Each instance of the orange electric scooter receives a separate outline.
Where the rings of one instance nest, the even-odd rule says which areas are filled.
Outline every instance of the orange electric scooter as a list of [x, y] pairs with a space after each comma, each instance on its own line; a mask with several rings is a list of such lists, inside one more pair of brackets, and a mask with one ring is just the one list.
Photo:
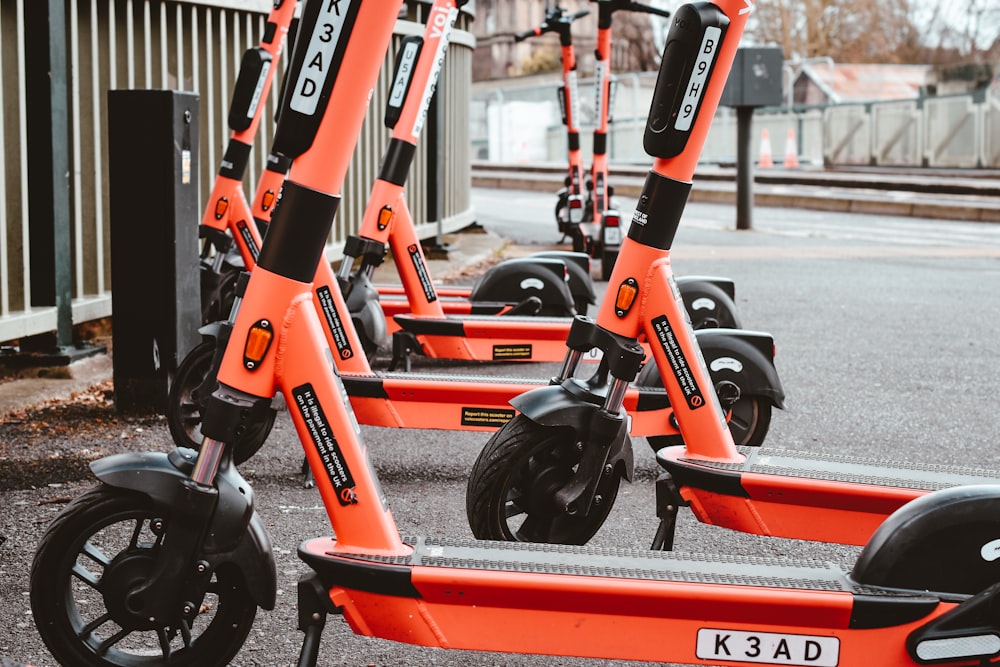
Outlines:
[[[248, 416], [280, 389], [285, 396], [336, 537], [306, 539], [298, 553], [312, 571], [299, 581], [299, 617], [304, 636], [298, 667], [315, 667], [327, 614], [337, 612], [357, 633], [436, 647], [718, 665], [986, 665], [1000, 662], [996, 552], [1000, 486], [958, 487], [921, 497], [890, 517], [868, 543], [850, 574], [828, 564], [781, 559], [667, 554], [634, 550], [522, 544], [400, 535], [334, 368], [312, 300], [311, 282], [335, 213], [351, 152], [399, 3], [368, 0], [308, 0], [278, 130], [278, 140], [295, 159], [255, 270], [234, 316], [234, 329], [206, 417], [206, 437], [200, 452], [124, 453], [91, 464], [102, 484], [71, 502], [51, 524], [39, 544], [31, 570], [32, 619], [56, 660], [75, 667], [179, 665], [221, 667], [237, 656], [259, 607], [272, 608], [276, 600], [275, 562], [266, 530], [254, 510], [252, 489], [231, 463], [231, 443]], [[636, 376], [643, 354], [634, 336], [615, 334], [605, 324], [633, 328], [647, 320], [670, 396], [711, 417], [723, 442], [725, 430], [693, 336], [670, 279], [669, 251], [694, 169], [753, 0], [722, 0], [681, 6], [668, 36], [647, 147], [656, 156], [644, 196], [612, 278], [622, 286], [641, 265], [649, 282], [623, 289], [598, 312], [598, 322], [577, 320], [602, 341], [614, 380], [591, 416], [591, 426], [607, 434], [624, 431], [623, 386]], [[693, 362], [681, 381], [681, 359]], [[639, 300], [660, 302], [652, 313]]]
[[[908, 502], [935, 490], [970, 484], [1000, 482], [1000, 471], [951, 465], [925, 465], [779, 449], [774, 445], [752, 449], [735, 445], [703, 398], [703, 380], [695, 380], [690, 368], [704, 366], [704, 358], [677, 346], [676, 325], [660, 314], [662, 295], [643, 286], [655, 285], [645, 267], [669, 260], [669, 251], [659, 258], [634, 262], [614, 276], [597, 322], [611, 333], [630, 339], [642, 335], [652, 342], [653, 360], [639, 375], [638, 382], [645, 386], [661, 385], [661, 368], [677, 378], [663, 381], [676, 412], [684, 444], [651, 439], [663, 472], [657, 482], [657, 512], [661, 520], [651, 548], [671, 550], [678, 508], [689, 506], [701, 522], [754, 534], [858, 545], [864, 545], [887, 516]], [[607, 513], [606, 501], [617, 493], [616, 480], [600, 474], [609, 445], [594, 431], [588, 433], [578, 415], [570, 420], [564, 415], [590, 408], [594, 400], [582, 397], [578, 381], [564, 375], [561, 385], [537, 389], [510, 402], [521, 414], [496, 433], [480, 455], [468, 482], [467, 512], [474, 534], [481, 539], [564, 542], [564, 534], [551, 529], [562, 521], [582, 522], [580, 512], [598, 511], [594, 532]], [[667, 78], [657, 85], [645, 138], [646, 151], [658, 156], [673, 156], [678, 134], [669, 130], [669, 123], [687, 123], [697, 109], [693, 106], [671, 107], [679, 93]], [[653, 179], [643, 194], [633, 222], [637, 230], [629, 238], [643, 239], [653, 220], [679, 216], [687, 191], [673, 183], [668, 190]], [[559, 445], [568, 439], [580, 441], [592, 462], [567, 470], [558, 462]], [[647, 242], [668, 251], [670, 238], [664, 235]], [[563, 469], [563, 477], [553, 484], [553, 471]], [[594, 0], [611, 5], [621, 0]], [[610, 444], [612, 452], [626, 445]], [[606, 503], [594, 505], [595, 496]]]
[[[376, 372], [371, 368], [359, 336], [358, 313], [350, 315], [328, 264], [321, 260], [313, 286], [313, 302], [360, 423], [389, 427], [484, 431], [497, 429], [516, 414], [508, 403], [514, 396], [546, 384], [547, 379], [508, 378]], [[405, 161], [400, 155], [412, 154], [425, 101], [431, 92], [445, 43], [457, 10], [455, 0], [436, 0], [429, 10], [429, 20], [422, 38], [410, 37], [402, 43], [397, 71], [409, 71], [410, 80], [401, 86], [408, 92], [395, 101], [393, 138], [382, 169], [383, 176], [376, 184], [361, 228], [372, 236], [359, 236], [347, 246], [367, 244], [379, 250], [361, 254], [367, 258], [349, 277], [348, 304], [356, 290], [372, 291], [366, 283], [371, 265], [381, 258], [387, 239], [397, 256], [412, 247], [415, 258], [422, 256], [411, 224], [401, 224], [409, 221], [400, 177], [385, 177], [392, 170], [405, 175]], [[735, 440], [750, 447], [762, 443], [769, 427], [772, 407], [782, 407], [784, 395], [773, 362], [773, 342], [768, 334], [727, 329], [708, 329], [697, 333], [704, 353], [713, 364], [716, 389], [725, 404]], [[215, 378], [230, 328], [223, 322], [202, 328], [205, 341], [188, 354], [178, 368], [168, 396], [167, 421], [176, 445], [197, 448], [202, 440], [202, 412], [216, 385]], [[633, 414], [633, 433], [648, 437], [655, 447], [678, 442], [679, 434], [666, 395], [656, 381], [627, 391], [626, 405]], [[233, 454], [237, 464], [247, 460], [262, 445], [272, 427], [276, 412], [268, 407], [242, 429]], [[615, 474], [632, 478], [631, 450], [623, 452]], [[423, 296], [427, 273], [418, 271], [410, 277]], [[423, 40], [410, 61], [403, 60], [415, 39]], [[574, 541], [586, 540], [587, 534], [573, 536]], [[380, 215], [391, 206], [392, 216]], [[390, 235], [393, 224], [402, 227]]]

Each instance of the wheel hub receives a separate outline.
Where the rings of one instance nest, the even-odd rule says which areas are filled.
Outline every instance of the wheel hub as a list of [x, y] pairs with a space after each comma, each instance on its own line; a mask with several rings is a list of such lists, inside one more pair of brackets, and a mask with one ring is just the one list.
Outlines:
[[132, 549], [118, 555], [107, 567], [101, 579], [99, 588], [103, 596], [105, 607], [117, 624], [128, 630], [151, 630], [166, 625], [152, 619], [146, 609], [148, 600], [141, 590], [148, 580], [155, 567], [155, 559], [148, 549]]

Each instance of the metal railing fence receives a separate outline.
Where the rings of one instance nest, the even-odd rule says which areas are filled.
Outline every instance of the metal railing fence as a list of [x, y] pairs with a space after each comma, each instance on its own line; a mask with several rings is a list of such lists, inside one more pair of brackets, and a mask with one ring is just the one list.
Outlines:
[[[228, 105], [243, 53], [260, 42], [271, 0], [0, 0], [0, 57], [8, 65], [0, 70], [0, 139], [6, 158], [0, 166], [0, 344], [57, 331], [61, 309], [70, 308], [73, 325], [111, 315], [111, 274], [107, 169], [107, 91], [117, 89], [172, 89], [198, 93], [200, 102], [199, 186], [202, 198], [209, 193], [229, 136]], [[53, 242], [28, 205], [36, 177], [29, 169], [29, 126], [40, 121], [32, 117], [25, 98], [31, 81], [39, 75], [32, 67], [28, 42], [37, 40], [38, 25], [31, 22], [31, 3], [48, 3], [50, 10], [64, 16], [65, 32], [52, 39], [65, 50], [66, 145], [52, 150], [63, 150], [68, 168], [70, 257], [57, 256], [56, 263], [70, 266], [71, 304], [60, 304], [38, 285], [51, 282], [32, 265], [33, 251]], [[468, 30], [469, 14], [459, 18], [442, 75], [437, 98], [439, 123], [447, 122], [447, 142], [439, 132], [434, 147], [423, 136], [408, 184], [409, 207], [424, 239], [460, 228], [473, 220], [469, 191], [469, 100], [474, 39]], [[327, 258], [337, 259], [345, 237], [357, 228], [390, 133], [381, 123], [389, 77], [398, 39], [391, 44], [344, 190], [344, 199], [329, 242]], [[272, 122], [262, 122], [245, 179], [248, 199], [265, 163], [274, 128]], [[405, 17], [397, 23], [396, 36], [420, 33], [429, 2], [408, 0]], [[286, 46], [263, 117], [273, 120], [281, 78], [290, 47]]]
[[[755, 112], [753, 154], [759, 156], [765, 128], [776, 163], [782, 162], [790, 132], [793, 136], [799, 162], [820, 165], [894, 165], [912, 167], [1000, 168], [1000, 90], [992, 89], [971, 94], [933, 97], [911, 100], [805, 108], [761, 108]], [[472, 95], [472, 153], [478, 159], [512, 163], [561, 162], [566, 160], [566, 140], [555, 90], [560, 81], [549, 80], [539, 83], [510, 82], [490, 88], [482, 86]], [[616, 106], [608, 140], [611, 161], [644, 164], [650, 160], [642, 150], [641, 138], [656, 76], [656, 72], [623, 74], [617, 77]], [[706, 162], [734, 162], [736, 147], [736, 117], [734, 109], [720, 107], [701, 158]], [[592, 81], [580, 79], [580, 108], [584, 111], [580, 137], [585, 154], [589, 153], [593, 126], [586, 114], [592, 106]]]

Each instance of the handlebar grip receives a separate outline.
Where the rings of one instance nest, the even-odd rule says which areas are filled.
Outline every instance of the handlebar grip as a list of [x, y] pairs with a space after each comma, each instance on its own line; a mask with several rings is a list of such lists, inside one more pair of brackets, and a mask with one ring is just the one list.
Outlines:
[[577, 11], [577, 12], [569, 16], [570, 23], [571, 22], [577, 19], [582, 18], [590, 14], [590, 11], [586, 9]]
[[541, 34], [539, 28], [535, 28], [519, 33], [514, 33], [513, 37], [516, 42], [522, 41], [527, 38], [536, 36]]
[[668, 10], [662, 9], [648, 5], [643, 4], [636, 2], [629, 2], [629, 10], [639, 12], [653, 14], [667, 18], [671, 16], [671, 12]]

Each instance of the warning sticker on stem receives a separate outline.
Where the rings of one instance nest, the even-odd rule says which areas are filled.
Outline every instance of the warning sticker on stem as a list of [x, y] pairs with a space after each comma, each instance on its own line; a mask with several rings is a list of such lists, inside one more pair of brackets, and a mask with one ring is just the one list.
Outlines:
[[333, 431], [311, 384], [306, 383], [291, 390], [295, 404], [315, 445], [340, 504], [346, 506], [357, 502], [354, 479], [343, 457], [342, 452], [334, 436]]
[[691, 371], [691, 367], [681, 348], [674, 331], [665, 315], [653, 319], [652, 323], [655, 334], [666, 356], [672, 371], [684, 395], [689, 408], [693, 410], [705, 405], [704, 395], [698, 386]]
[[411, 244], [407, 250], [416, 273], [428, 303], [431, 303], [437, 300], [437, 294], [427, 268], [423, 260], [423, 256], [417, 244]]
[[325, 317], [326, 323], [341, 359], [349, 359], [353, 357], [353, 352], [341, 319], [338, 314], [330, 288], [326, 286], [320, 286], [316, 291], [317, 298]]

